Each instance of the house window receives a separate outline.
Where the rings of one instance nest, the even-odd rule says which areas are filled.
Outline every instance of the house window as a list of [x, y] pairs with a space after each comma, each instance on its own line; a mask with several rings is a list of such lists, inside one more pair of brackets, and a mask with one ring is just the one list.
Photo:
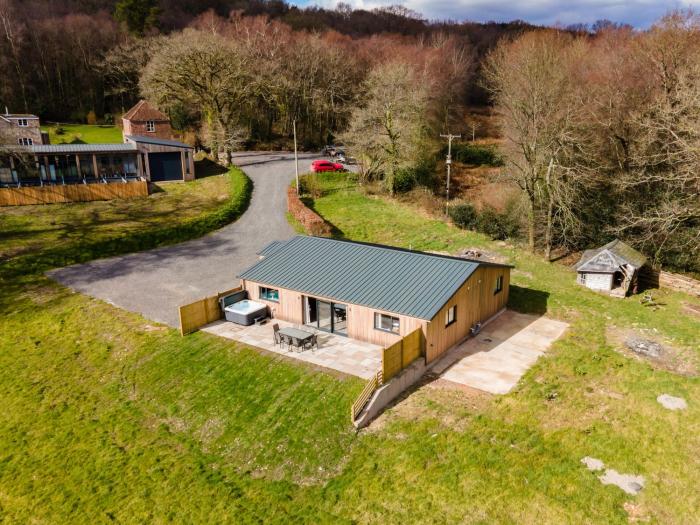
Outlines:
[[19, 127], [26, 127], [28, 126], [28, 122], [27, 119], [18, 119], [17, 122]]
[[497, 277], [495, 285], [494, 295], [500, 293], [503, 289], [503, 277], [502, 275]]
[[384, 314], [379, 313], [375, 313], [374, 325], [375, 329], [389, 332], [398, 334], [400, 327], [400, 322], [399, 318]]
[[155, 132], [155, 122], [152, 120], [150, 120], [146, 122], [146, 131], [149, 132]]
[[451, 325], [456, 322], [456, 309], [457, 307], [458, 306], [454, 305], [448, 309], [445, 316], [445, 325], [446, 327]]
[[29, 146], [33, 145], [33, 139], [31, 138], [19, 138], [18, 140], [18, 144], [21, 145], [25, 146]]
[[585, 285], [586, 283], [586, 274], [584, 273], [579, 273], [579, 283]]
[[259, 287], [259, 298], [262, 299], [273, 302], [279, 302], [279, 290], [265, 287]]

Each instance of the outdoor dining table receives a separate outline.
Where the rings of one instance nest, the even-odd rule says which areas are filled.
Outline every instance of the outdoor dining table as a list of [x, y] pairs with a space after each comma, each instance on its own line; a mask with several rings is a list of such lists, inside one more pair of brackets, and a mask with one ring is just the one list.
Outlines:
[[310, 332], [303, 330], [291, 327], [280, 328], [279, 333], [283, 338], [287, 338], [289, 342], [295, 346], [299, 347], [303, 347], [306, 342], [312, 338], [314, 334]]

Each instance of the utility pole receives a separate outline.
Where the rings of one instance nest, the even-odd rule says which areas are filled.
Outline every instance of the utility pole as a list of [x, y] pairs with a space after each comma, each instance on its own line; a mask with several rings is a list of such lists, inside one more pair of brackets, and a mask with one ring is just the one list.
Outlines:
[[293, 120], [293, 126], [294, 148], [295, 169], [296, 187], [297, 195], [299, 195], [300, 188], [299, 185], [299, 178], [298, 161], [297, 146], [296, 123], [296, 117]]
[[448, 214], [449, 208], [449, 198], [450, 182], [451, 156], [451, 148], [452, 140], [455, 139], [461, 138], [461, 134], [459, 135], [454, 135], [449, 133], [447, 134], [441, 134], [440, 137], [448, 139], [448, 152], [446, 158], [447, 179], [446, 188], [446, 214]]

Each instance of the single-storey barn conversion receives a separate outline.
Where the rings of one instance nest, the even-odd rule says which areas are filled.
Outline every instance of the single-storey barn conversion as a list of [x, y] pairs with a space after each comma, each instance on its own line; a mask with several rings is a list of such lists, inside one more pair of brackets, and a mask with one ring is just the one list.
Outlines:
[[511, 265], [488, 263], [385, 246], [310, 236], [296, 236], [289, 240], [272, 243], [260, 253], [261, 259], [240, 275], [241, 285], [250, 298], [268, 305], [271, 317], [387, 347], [419, 328], [423, 331], [426, 362], [430, 362], [469, 336], [473, 327], [484, 322], [506, 307], [508, 296]]

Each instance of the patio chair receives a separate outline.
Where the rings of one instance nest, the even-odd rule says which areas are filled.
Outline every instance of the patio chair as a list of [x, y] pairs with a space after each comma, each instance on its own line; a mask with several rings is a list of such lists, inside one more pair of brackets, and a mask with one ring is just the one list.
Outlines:
[[313, 349], [314, 345], [318, 350], [318, 338], [317, 334], [314, 334], [313, 336], [306, 341], [304, 345], [304, 349]]
[[282, 338], [280, 333], [279, 332], [279, 325], [280, 324], [276, 323], [272, 325], [273, 329], [274, 345], [280, 345], [281, 347], [282, 342]]

